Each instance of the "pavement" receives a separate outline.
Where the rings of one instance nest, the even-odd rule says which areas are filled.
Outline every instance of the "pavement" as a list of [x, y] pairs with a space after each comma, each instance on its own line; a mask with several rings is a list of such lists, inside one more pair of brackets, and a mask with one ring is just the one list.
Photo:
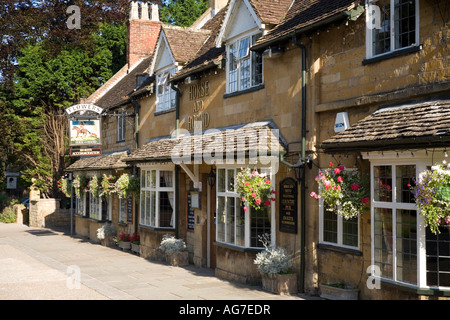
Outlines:
[[295, 295], [278, 295], [263, 291], [260, 286], [251, 286], [219, 279], [214, 274], [214, 270], [190, 265], [186, 267], [176, 267], [142, 258], [132, 253], [113, 248], [109, 248], [80, 237], [70, 235], [63, 231], [44, 228], [36, 228], [25, 225], [0, 223], [0, 300], [198, 300], [260, 300], [283, 300], [287, 301], [318, 300], [314, 297]]

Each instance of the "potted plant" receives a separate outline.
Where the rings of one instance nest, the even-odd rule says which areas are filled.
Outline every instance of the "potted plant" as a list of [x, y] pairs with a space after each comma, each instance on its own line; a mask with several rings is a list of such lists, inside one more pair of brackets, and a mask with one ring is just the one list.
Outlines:
[[139, 237], [138, 233], [133, 233], [130, 239], [131, 245], [131, 251], [136, 253], [139, 254], [140, 244], [140, 235]]
[[265, 174], [260, 173], [256, 170], [251, 170], [248, 168], [244, 168], [238, 173], [236, 177], [236, 190], [239, 194], [241, 199], [244, 205], [244, 211], [248, 211], [248, 206], [250, 206], [257, 210], [263, 209], [263, 206], [271, 206], [271, 201], [275, 201], [274, 194], [276, 193], [271, 187], [271, 182]]
[[113, 238], [116, 233], [115, 227], [111, 224], [105, 223], [101, 228], [97, 229], [97, 238], [101, 241], [102, 245], [104, 245], [108, 247], [113, 247], [114, 243]]
[[285, 248], [277, 247], [273, 247], [269, 245], [269, 235], [266, 234], [259, 237], [265, 248], [265, 249], [257, 254], [254, 262], [257, 266], [257, 270], [262, 274], [262, 286], [264, 290], [282, 295], [297, 294], [297, 276], [292, 270], [292, 265], [290, 257]]
[[130, 236], [129, 233], [121, 232], [118, 236], [118, 244], [121, 249], [122, 247], [122, 250], [130, 250], [131, 246]]
[[333, 163], [329, 162], [330, 168], [320, 171], [316, 179], [319, 185], [319, 194], [311, 191], [310, 196], [316, 199], [323, 199], [326, 210], [332, 211], [342, 216], [346, 219], [350, 219], [355, 217], [367, 208], [365, 204], [369, 202], [368, 181], [366, 177], [360, 177], [356, 172], [348, 170], [342, 165], [335, 167]]
[[450, 195], [449, 191], [450, 185], [450, 165], [443, 161], [443, 163], [432, 167], [431, 170], [426, 170], [420, 173], [418, 178], [414, 186], [410, 186], [415, 199], [416, 204], [420, 209], [420, 214], [424, 216], [425, 223], [435, 235], [440, 233], [439, 227], [447, 225], [450, 226]]
[[71, 184], [66, 178], [62, 177], [61, 178], [61, 179], [57, 181], [58, 186], [61, 191], [63, 192], [66, 197], [70, 197], [71, 193], [70, 188], [71, 190]]
[[337, 283], [329, 283], [331, 284], [325, 283], [319, 284], [320, 290], [320, 297], [330, 300], [358, 300], [359, 293], [359, 289], [357, 287], [353, 286], [346, 285], [345, 283], [339, 282]]
[[189, 263], [187, 248], [185, 243], [182, 239], [178, 239], [171, 235], [165, 234], [160, 244], [160, 250], [164, 253], [166, 258], [166, 262], [173, 266], [181, 266], [188, 265]]

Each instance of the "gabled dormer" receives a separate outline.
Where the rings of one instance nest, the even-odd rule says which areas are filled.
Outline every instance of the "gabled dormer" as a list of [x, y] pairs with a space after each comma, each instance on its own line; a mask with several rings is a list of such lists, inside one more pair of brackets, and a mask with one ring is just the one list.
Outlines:
[[185, 28], [173, 26], [163, 26], [159, 35], [152, 62], [149, 69], [149, 75], [155, 77], [156, 95], [156, 112], [163, 112], [175, 108], [175, 91], [171, 88], [170, 81], [170, 77], [190, 61], [195, 54], [201, 47], [210, 35], [210, 31], [204, 30], [198, 30], [190, 28]]
[[245, 92], [255, 89], [261, 88], [263, 84], [263, 66], [262, 55], [257, 52], [253, 52], [249, 49], [257, 40], [271, 28], [279, 22], [287, 10], [291, 1], [279, 0], [274, 8], [273, 1], [263, 0], [231, 0], [216, 43], [217, 48], [225, 44], [226, 52], [226, 94], [233, 94]]

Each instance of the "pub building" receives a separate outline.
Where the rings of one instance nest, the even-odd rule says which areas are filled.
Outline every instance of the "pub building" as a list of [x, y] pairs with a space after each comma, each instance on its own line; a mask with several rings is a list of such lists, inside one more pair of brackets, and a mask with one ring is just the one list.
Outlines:
[[[448, 16], [448, 8], [422, 0], [405, 1], [387, 0], [372, 2], [343, 0], [337, 1], [277, 1], [230, 0], [227, 4], [210, 1], [212, 19], [204, 17], [190, 28], [161, 27], [157, 34], [154, 53], [137, 77], [139, 85], [126, 96], [135, 109], [135, 149], [120, 160], [140, 177], [140, 193], [133, 216], [134, 226], [141, 236], [140, 256], [159, 260], [158, 246], [164, 234], [173, 234], [187, 243], [190, 263], [200, 267], [214, 268], [217, 277], [245, 283], [257, 283], [262, 280], [253, 261], [263, 247], [258, 237], [269, 233], [271, 245], [285, 248], [292, 257], [293, 271], [297, 274], [299, 292], [317, 295], [322, 293], [321, 285], [327, 283], [344, 283], [357, 289], [360, 299], [433, 299], [448, 296], [449, 254], [448, 228], [443, 227], [439, 236], [431, 235], [407, 187], [420, 172], [446, 157], [449, 74], [443, 17]], [[322, 201], [309, 196], [311, 192], [320, 193], [315, 177], [331, 163], [370, 177], [370, 194], [366, 210], [350, 220], [325, 209]], [[245, 208], [233, 182], [242, 168], [256, 169], [267, 174], [276, 198], [262, 211]], [[372, 19], [377, 7], [382, 12], [392, 12]], [[393, 27], [401, 23], [403, 32]]]

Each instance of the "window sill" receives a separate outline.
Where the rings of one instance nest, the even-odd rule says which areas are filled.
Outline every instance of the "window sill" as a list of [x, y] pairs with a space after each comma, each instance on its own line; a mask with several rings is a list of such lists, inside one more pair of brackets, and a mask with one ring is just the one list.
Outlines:
[[423, 288], [419, 288], [415, 285], [411, 285], [395, 282], [391, 280], [381, 278], [381, 284], [384, 285], [394, 288], [397, 288], [404, 291], [415, 293], [419, 295], [435, 296], [444, 297], [450, 297], [450, 289], [443, 289]]
[[158, 227], [145, 225], [139, 224], [139, 227], [151, 230], [160, 231], [173, 231], [176, 229], [173, 227]]
[[262, 85], [255, 86], [247, 89], [224, 94], [223, 98], [227, 98], [239, 95], [256, 91], [263, 89], [265, 87], [264, 84], [260, 84]]
[[168, 113], [173, 112], [177, 109], [175, 108], [171, 108], [169, 109], [160, 111], [156, 111], [154, 114], [154, 116], [156, 116]]
[[243, 247], [235, 245], [225, 243], [221, 242], [214, 242], [213, 244], [218, 247], [221, 247], [229, 249], [236, 251], [243, 252], [251, 252], [256, 253], [260, 252], [264, 250], [264, 248]]
[[339, 253], [356, 255], [358, 256], [362, 256], [363, 254], [361, 253], [363, 252], [358, 249], [353, 249], [345, 247], [343, 247], [335, 245], [320, 243], [316, 245], [318, 249], [334, 251]]
[[363, 60], [361, 64], [365, 65], [392, 58], [395, 57], [412, 53], [422, 50], [422, 45], [417, 45], [419, 46], [412, 46], [400, 49], [383, 54], [379, 55], [369, 58]]

